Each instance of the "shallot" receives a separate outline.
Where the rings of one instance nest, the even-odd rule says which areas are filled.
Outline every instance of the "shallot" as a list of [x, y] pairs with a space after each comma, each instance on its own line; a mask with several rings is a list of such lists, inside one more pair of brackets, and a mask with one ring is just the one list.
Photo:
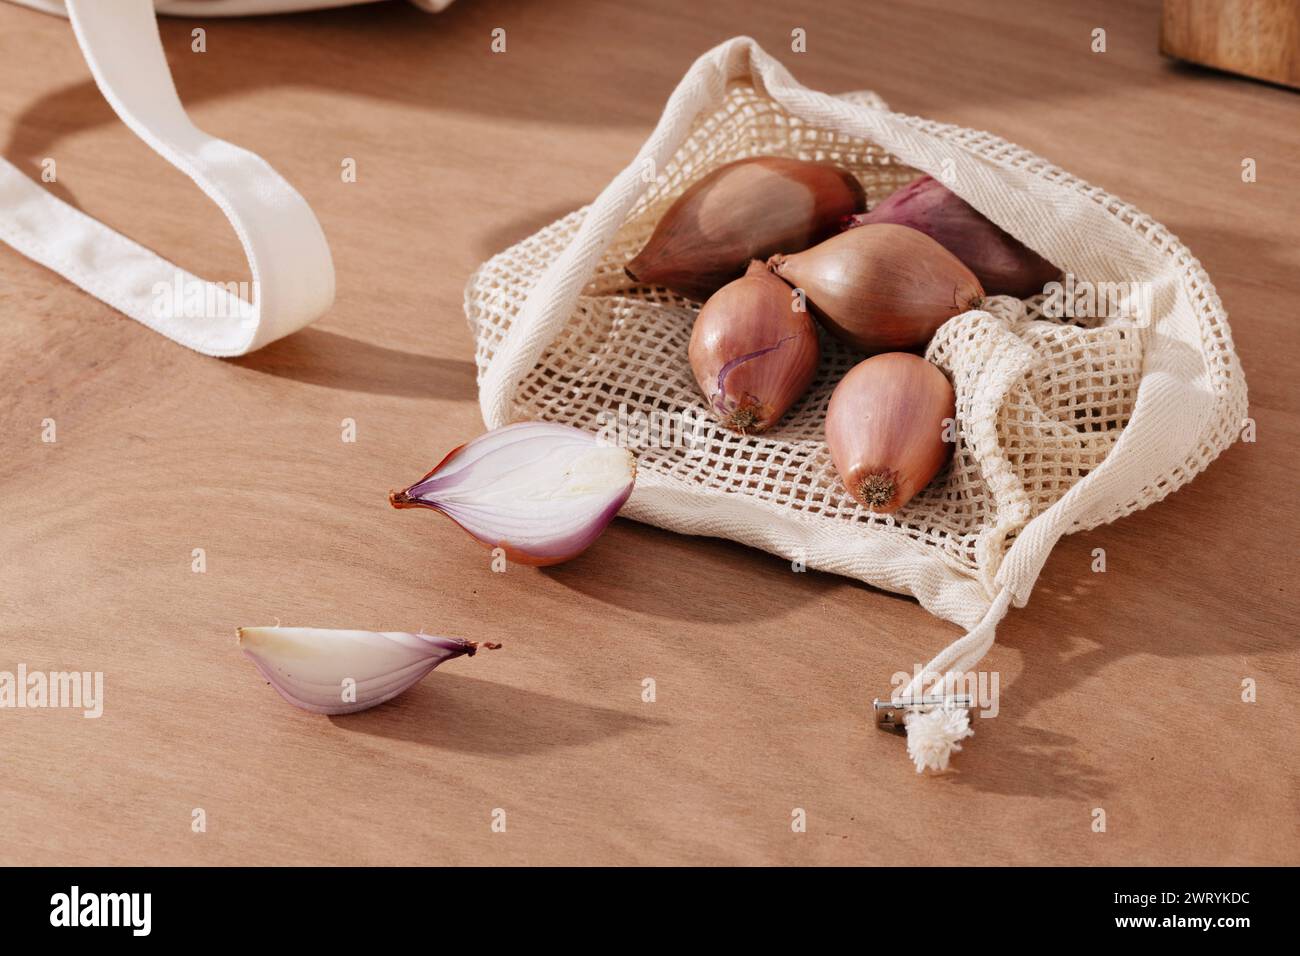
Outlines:
[[849, 217], [845, 224], [847, 229], [874, 223], [890, 223], [910, 227], [926, 234], [956, 256], [976, 277], [988, 295], [1008, 295], [1024, 298], [1043, 292], [1045, 284], [1057, 278], [1061, 272], [1058, 268], [996, 225], [959, 196], [930, 176], [924, 175], [898, 190], [868, 212]]
[[807, 389], [816, 372], [820, 351], [815, 323], [787, 285], [767, 271], [763, 263], [754, 260], [745, 276], [730, 282], [707, 300], [695, 321], [689, 347], [689, 361], [709, 407], [726, 427], [740, 433], [761, 432], [773, 425]]
[[902, 507], [934, 478], [951, 456], [955, 434], [955, 393], [944, 372], [927, 360], [911, 353], [885, 353], [863, 360], [843, 377], [831, 396], [825, 423], [826, 440], [836, 469], [847, 491], [866, 508], [879, 513], [891, 513]]
[[592, 434], [567, 425], [545, 422], [521, 422], [491, 431], [453, 450], [421, 480], [401, 491], [391, 492], [388, 499], [395, 508], [425, 507], [442, 512], [488, 548], [502, 548], [508, 560], [527, 565], [552, 565], [578, 556], [597, 539], [630, 496], [635, 480], [636, 460], [628, 449], [601, 442]]
[[865, 193], [860, 183], [847, 171], [830, 163], [803, 161], [781, 157], [760, 157], [736, 161], [718, 168], [690, 186], [661, 217], [646, 246], [626, 265], [626, 273], [637, 282], [664, 286], [688, 298], [703, 301], [725, 284], [741, 276], [752, 259], [765, 259], [778, 252], [798, 252], [836, 233], [846, 218], [865, 209]]
[[923, 348], [941, 324], [957, 315], [978, 307], [985, 294], [977, 278], [951, 253], [918, 230], [891, 224], [871, 224], [846, 231], [801, 253], [772, 256], [768, 267], [792, 286], [803, 291], [809, 307], [831, 334], [867, 353]]
[[[264, 677], [285, 700], [310, 712], [333, 715], [347, 714], [373, 707], [399, 695], [442, 663], [455, 657], [475, 655], [479, 643], [418, 633], [285, 627], [245, 627], [237, 629], [238, 644]], [[484, 647], [495, 648], [501, 645], [488, 643]]]

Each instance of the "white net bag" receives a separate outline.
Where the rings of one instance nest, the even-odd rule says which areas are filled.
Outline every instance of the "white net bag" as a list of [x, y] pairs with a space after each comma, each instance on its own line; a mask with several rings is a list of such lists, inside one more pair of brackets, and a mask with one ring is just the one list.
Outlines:
[[[706, 53], [686, 73], [638, 156], [593, 202], [484, 263], [469, 281], [465, 308], [476, 338], [481, 406], [489, 428], [522, 419], [547, 419], [598, 432], [616, 415], [645, 422], [691, 421], [691, 441], [657, 441], [638, 449], [638, 484], [622, 514], [674, 531], [724, 537], [915, 598], [929, 611], [968, 630], [897, 695], [911, 700], [972, 669], [992, 644], [997, 623], [1010, 605], [1023, 606], [1051, 549], [1061, 534], [1105, 523], [1151, 504], [1187, 482], [1235, 439], [1246, 413], [1246, 387], [1220, 301], [1195, 257], [1162, 226], [1122, 201], [987, 133], [890, 113], [873, 93], [833, 96], [806, 89], [751, 39], [741, 36]], [[671, 202], [691, 183], [724, 163], [761, 154], [834, 162], [856, 174], [873, 205], [922, 172], [933, 174], [988, 218], [1064, 270], [1063, 292], [1053, 300], [997, 297], [941, 326], [926, 353], [955, 385], [959, 426], [952, 463], [926, 489], [893, 515], [872, 514], [847, 495], [836, 477], [822, 433], [827, 404], [834, 385], [862, 356], [824, 336], [820, 371], [809, 393], [770, 431], [741, 437], [707, 418], [686, 356], [696, 305], [665, 290], [638, 284], [623, 273]], [[942, 768], [969, 730], [965, 710], [908, 715], [909, 751], [919, 767]]]

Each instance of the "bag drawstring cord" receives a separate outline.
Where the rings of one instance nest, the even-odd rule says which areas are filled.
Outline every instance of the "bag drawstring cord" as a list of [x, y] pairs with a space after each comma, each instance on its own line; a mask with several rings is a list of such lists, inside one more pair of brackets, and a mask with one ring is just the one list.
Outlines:
[[[997, 626], [1008, 611], [1012, 597], [1011, 589], [1003, 587], [998, 593], [978, 624], [938, 654], [895, 696], [895, 700], [920, 699], [925, 693], [924, 686], [929, 675], [941, 675], [931, 687], [931, 694], [941, 693], [950, 696], [959, 676], [978, 664], [994, 644]], [[961, 749], [961, 741], [975, 733], [970, 726], [971, 714], [968, 708], [945, 704], [926, 711], [909, 711], [904, 718], [909, 756], [915, 764], [918, 774], [927, 769], [938, 771], [947, 769], [951, 755]]]

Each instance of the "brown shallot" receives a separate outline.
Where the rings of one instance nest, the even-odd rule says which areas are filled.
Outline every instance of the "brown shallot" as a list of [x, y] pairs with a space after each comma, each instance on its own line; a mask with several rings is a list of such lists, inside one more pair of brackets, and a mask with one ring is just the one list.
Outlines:
[[688, 298], [703, 301], [728, 282], [741, 276], [752, 259], [765, 259], [778, 252], [799, 252], [837, 233], [846, 218], [865, 209], [865, 194], [859, 182], [847, 171], [830, 163], [804, 161], [782, 157], [760, 157], [736, 161], [718, 168], [690, 186], [662, 216], [644, 249], [625, 266], [628, 276], [641, 283], [664, 286]]
[[826, 439], [836, 470], [847, 491], [865, 507], [881, 514], [898, 510], [931, 481], [951, 456], [955, 431], [955, 393], [945, 374], [936, 366], [913, 353], [884, 353], [864, 360], [847, 373], [832, 393], [825, 422]]
[[741, 433], [762, 432], [774, 424], [807, 389], [816, 372], [820, 351], [815, 323], [789, 287], [755, 259], [745, 275], [721, 288], [702, 307], [693, 328], [688, 353], [694, 376], [711, 410], [727, 428]]
[[941, 324], [957, 315], [978, 307], [985, 294], [976, 277], [952, 254], [920, 231], [892, 224], [872, 224], [849, 230], [801, 253], [773, 256], [768, 263], [773, 272], [804, 293], [810, 308], [831, 334], [867, 353], [923, 348]]

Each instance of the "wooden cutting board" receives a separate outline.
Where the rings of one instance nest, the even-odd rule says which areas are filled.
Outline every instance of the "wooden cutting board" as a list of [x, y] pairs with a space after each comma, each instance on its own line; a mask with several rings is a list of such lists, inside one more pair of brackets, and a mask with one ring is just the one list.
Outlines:
[[1300, 89], [1300, 0], [1164, 0], [1160, 44], [1161, 53], [1198, 64]]

